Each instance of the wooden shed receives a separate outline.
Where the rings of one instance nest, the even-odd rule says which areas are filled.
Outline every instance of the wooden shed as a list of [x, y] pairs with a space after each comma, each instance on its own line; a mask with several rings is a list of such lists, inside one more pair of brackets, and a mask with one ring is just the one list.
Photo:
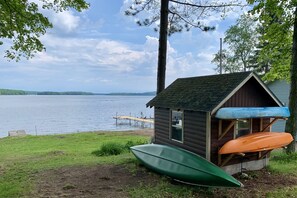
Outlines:
[[281, 107], [282, 103], [277, 98], [254, 72], [243, 72], [237, 73], [186, 78], [180, 78], [175, 81], [153, 99], [146, 104], [155, 108], [155, 134], [154, 143], [177, 146], [193, 152], [222, 167], [228, 172], [232, 174], [241, 171], [242, 168], [247, 169], [254, 170], [262, 168], [267, 165], [268, 161], [267, 153], [263, 152], [249, 153], [244, 156], [230, 155], [219, 155], [218, 151], [226, 142], [244, 134], [265, 131], [270, 131], [270, 126], [277, 119], [264, 118], [237, 120], [222, 120], [215, 117], [216, 112], [223, 107]]

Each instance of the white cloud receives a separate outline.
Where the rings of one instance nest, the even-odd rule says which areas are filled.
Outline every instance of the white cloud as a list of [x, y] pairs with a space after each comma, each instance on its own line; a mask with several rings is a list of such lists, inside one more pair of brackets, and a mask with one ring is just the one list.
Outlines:
[[[19, 89], [60, 90], [78, 90], [99, 92], [104, 91], [148, 91], [155, 90], [156, 82], [158, 51], [158, 40], [157, 35], [150, 27], [140, 28], [134, 23], [134, 17], [123, 16], [123, 11], [134, 1], [130, 0], [118, 1], [105, 1], [89, 0], [92, 8], [82, 13], [77, 13], [73, 10], [57, 13], [47, 10], [42, 11], [54, 24], [54, 29], [49, 30], [41, 39], [46, 48], [45, 52], [38, 53], [33, 59], [7, 63], [6, 59], [0, 60], [0, 74], [2, 87], [14, 87]], [[226, 17], [226, 21], [221, 22], [217, 14], [205, 19], [205, 23], [213, 25], [217, 27], [215, 31], [205, 33], [197, 29], [193, 29], [189, 32], [177, 33], [168, 38], [167, 51], [166, 86], [177, 78], [213, 74], [215, 66], [211, 64], [212, 55], [219, 50], [219, 38], [223, 36], [229, 22], [237, 18], [237, 14], [232, 14]], [[37, 3], [41, 1], [33, 0]]]
[[144, 45], [144, 48], [147, 50], [145, 51], [151, 52], [155, 52], [158, 48], [158, 38], [150, 36], [146, 36], [146, 41]]
[[[48, 9], [44, 9], [41, 7], [45, 4], [42, 1], [38, 0], [28, 0], [38, 5], [40, 12], [44, 15], [49, 18], [49, 20], [53, 23], [54, 29], [55, 30], [59, 33], [63, 32], [64, 33], [70, 33], [77, 29], [79, 27], [80, 21], [80, 17], [82, 17], [84, 15], [76, 16], [72, 10], [66, 10], [62, 12], [55, 12], [54, 10]], [[52, 1], [54, 0], [49, 0]]]
[[37, 64], [47, 64], [51, 63], [52, 64], [61, 63], [65, 63], [69, 60], [68, 59], [67, 57], [60, 57], [56, 55], [48, 53], [47, 53], [44, 51], [37, 53], [34, 58], [29, 60], [29, 62]]
[[80, 17], [73, 15], [75, 14], [71, 11], [65, 11], [63, 12], [55, 13], [51, 16], [54, 27], [58, 28], [61, 31], [63, 31], [67, 33], [73, 32], [79, 25], [80, 21]]
[[142, 46], [137, 46], [132, 44], [106, 39], [94, 39], [72, 38], [60, 38], [50, 35], [43, 36], [43, 41], [47, 47], [46, 51], [37, 54], [34, 59], [29, 60], [32, 64], [41, 65], [39, 64], [63, 65], [63, 67], [78, 67], [82, 69], [87, 68], [92, 68], [102, 70], [106, 70], [118, 72], [131, 72], [137, 70], [140, 66], [146, 62], [149, 62], [148, 57], [152, 58], [151, 53], [155, 55], [155, 51], [152, 51], [152, 48], [145, 44]]
[[106, 67], [106, 69], [115, 70], [122, 72], [129, 72], [134, 71], [138, 64], [142, 64], [144, 60], [143, 58], [144, 54], [144, 52], [135, 50], [127, 45], [126, 44], [110, 40], [102, 40], [97, 42], [96, 49], [96, 55], [98, 63], [102, 66]]
[[[107, 39], [63, 39], [51, 36], [47, 36], [45, 39], [45, 43], [49, 42], [47, 51], [37, 55], [31, 62], [37, 64], [48, 64], [57, 65], [55, 68], [61, 69], [61, 66], [78, 70], [83, 71], [91, 69], [100, 71], [111, 72], [114, 74], [129, 73], [130, 75], [147, 76], [155, 76], [157, 69], [158, 45], [158, 39], [150, 36], [146, 36], [146, 41], [142, 45], [138, 45]], [[209, 47], [199, 46], [204, 51], [194, 55], [192, 49], [185, 53], [179, 53], [168, 41], [167, 72], [168, 78], [173, 80], [180, 77], [184, 77], [214, 73], [213, 68], [210, 64], [215, 49], [210, 45]], [[199, 39], [205, 39], [204, 37]]]
[[[117, 82], [125, 79], [130, 82], [134, 79], [146, 79], [151, 83], [146, 90], [154, 90], [154, 86], [156, 79], [158, 48], [158, 38], [150, 36], [146, 36], [146, 41], [142, 44], [137, 45], [130, 43], [117, 41], [109, 39], [66, 38], [60, 38], [56, 36], [48, 34], [42, 38], [43, 42], [48, 49], [44, 52], [39, 53], [33, 58], [20, 64], [16, 67], [6, 68], [8, 72], [17, 71], [29, 74], [33, 72], [35, 77], [41, 76], [44, 79], [65, 79], [68, 83], [81, 85], [101, 84], [119, 86], [121, 85]], [[168, 40], [167, 75], [167, 85], [177, 78], [199, 75], [213, 72], [212, 68], [208, 66], [210, 57], [208, 55], [208, 50], [195, 56], [191, 49], [186, 53], [181, 53], [176, 50]]]

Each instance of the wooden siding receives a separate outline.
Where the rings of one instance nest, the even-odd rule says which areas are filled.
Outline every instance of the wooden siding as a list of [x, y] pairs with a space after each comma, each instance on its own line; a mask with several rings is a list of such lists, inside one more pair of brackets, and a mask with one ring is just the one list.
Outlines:
[[221, 106], [224, 107], [267, 107], [278, 106], [278, 105], [265, 90], [256, 80], [256, 79], [252, 78], [244, 85], [229, 99]]
[[[255, 79], [251, 79], [244, 85], [230, 98], [221, 106], [224, 107], [263, 107], [278, 106], [277, 104], [270, 96], [265, 90]], [[221, 155], [219, 158], [218, 151], [225, 143], [234, 138], [234, 126], [228, 130], [227, 134], [220, 140], [218, 140], [219, 126], [219, 120], [213, 117], [212, 116], [211, 123], [211, 161], [218, 165], [224, 161], [229, 155]], [[244, 157], [237, 155], [232, 158], [226, 165], [230, 165], [239, 163], [247, 161], [257, 160], [259, 156], [259, 153], [247, 153]], [[270, 120], [271, 119], [267, 118], [263, 119], [252, 119], [252, 132], [259, 132], [269, 124]], [[231, 122], [231, 120], [222, 120], [222, 130], [226, 129]], [[264, 131], [270, 131], [270, 126], [269, 128]]]
[[[229, 155], [221, 155], [221, 162], [219, 160], [219, 156], [218, 152], [221, 147], [228, 141], [233, 139], [235, 128], [234, 130], [235, 124], [220, 141], [219, 139], [218, 141], [219, 127], [219, 119], [217, 119], [213, 117], [211, 121], [212, 130], [211, 133], [211, 162], [218, 165], [225, 160]], [[238, 155], [233, 157], [226, 165], [230, 165], [239, 163], [247, 161], [257, 160], [259, 155], [258, 151], [257, 153], [248, 153], [243, 157]], [[253, 119], [252, 122], [252, 129], [253, 133], [262, 131], [260, 129], [261, 123], [262, 121], [263, 128], [269, 124], [270, 123], [270, 119], [269, 118], [265, 118], [265, 119]], [[231, 122], [231, 120], [222, 120], [222, 130], [226, 129], [228, 127]], [[270, 131], [270, 128], [268, 128], [268, 129], [264, 131]]]
[[169, 139], [170, 121], [170, 113], [169, 109], [159, 108], [155, 108], [155, 127], [154, 125], [155, 131], [155, 143], [162, 144], [166, 144], [168, 137]]
[[182, 143], [175, 141], [170, 139], [170, 109], [160, 108], [155, 108], [155, 143], [160, 144], [171, 145], [180, 147], [195, 153], [203, 157], [207, 156], [206, 155], [206, 113], [202, 112], [184, 111], [184, 142]]

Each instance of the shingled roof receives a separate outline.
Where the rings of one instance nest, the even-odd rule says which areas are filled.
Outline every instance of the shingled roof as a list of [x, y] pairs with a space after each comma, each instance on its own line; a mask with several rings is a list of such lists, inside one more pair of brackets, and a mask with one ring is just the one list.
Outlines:
[[[240, 87], [251, 78], [255, 77], [264, 88], [265, 86], [263, 82], [257, 77], [257, 75], [251, 72], [242, 72], [238, 73], [226, 74], [186, 78], [180, 78], [175, 81], [153, 99], [147, 103], [147, 106], [161, 107], [175, 109], [190, 110], [210, 112], [216, 108], [223, 101], [228, 97], [231, 97], [232, 93]], [[281, 104], [276, 97], [275, 99], [277, 103]]]

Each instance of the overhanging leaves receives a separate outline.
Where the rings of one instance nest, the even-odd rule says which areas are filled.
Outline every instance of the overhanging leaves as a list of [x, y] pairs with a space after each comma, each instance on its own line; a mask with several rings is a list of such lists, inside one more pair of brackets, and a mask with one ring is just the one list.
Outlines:
[[[39, 9], [37, 3], [26, 0], [2, 0], [0, 3], [0, 45], [2, 45], [9, 40], [12, 41], [12, 45], [10, 49], [6, 50], [6, 54], [5, 56], [9, 59], [14, 59], [17, 61], [22, 57], [29, 58], [33, 57], [36, 52], [39, 52], [45, 49], [44, 46], [39, 39], [41, 35], [45, 35], [47, 28], [52, 28], [52, 24], [47, 17], [43, 16]], [[42, 8], [51, 9], [58, 11], [63, 11], [68, 9], [73, 8], [79, 11], [88, 8], [88, 4], [83, 0], [56, 0], [52, 1], [46, 0], [40, 0], [43, 4]]]

